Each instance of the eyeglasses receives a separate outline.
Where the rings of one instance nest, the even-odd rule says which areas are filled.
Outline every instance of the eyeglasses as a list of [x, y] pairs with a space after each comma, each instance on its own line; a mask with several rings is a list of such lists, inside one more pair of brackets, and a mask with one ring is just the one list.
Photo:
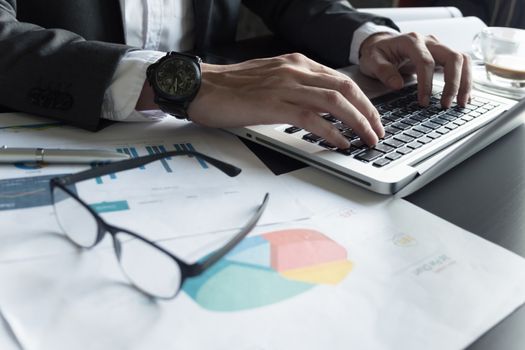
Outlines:
[[265, 210], [269, 197], [268, 192], [251, 219], [226, 244], [197, 263], [188, 264], [155, 243], [138, 234], [110, 224], [104, 220], [87, 204], [82, 200], [68, 187], [79, 182], [122, 171], [133, 169], [164, 158], [183, 155], [193, 156], [206, 161], [217, 168], [230, 177], [236, 176], [241, 172], [240, 168], [194, 151], [170, 151], [107, 164], [74, 174], [50, 179], [50, 185], [55, 214], [60, 227], [69, 239], [77, 245], [84, 248], [91, 248], [97, 245], [104, 237], [107, 232], [112, 236], [114, 250], [123, 273], [136, 288], [149, 295], [157, 298], [168, 299], [175, 297], [180, 290], [185, 279], [199, 275], [223, 257], [237, 245], [254, 227]]

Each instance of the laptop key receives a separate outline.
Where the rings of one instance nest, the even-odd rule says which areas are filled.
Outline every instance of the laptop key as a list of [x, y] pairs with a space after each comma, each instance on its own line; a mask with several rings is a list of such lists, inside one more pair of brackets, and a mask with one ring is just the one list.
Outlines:
[[447, 113], [444, 114], [439, 117], [443, 119], [444, 119], [450, 122], [451, 121], [455, 120], [459, 117], [451, 115], [450, 115]]
[[291, 126], [291, 127], [286, 128], [284, 131], [289, 134], [292, 134], [302, 130], [303, 129], [295, 126]]
[[459, 126], [453, 123], [450, 123], [448, 124], [444, 127], [450, 130], [453, 130], [457, 128]]
[[418, 121], [419, 122], [423, 122], [429, 119], [429, 117], [420, 113], [416, 114], [415, 114], [411, 116], [411, 118]]
[[459, 126], [463, 125], [467, 122], [461, 119], [458, 119], [453, 122], [453, 123]]
[[419, 142], [423, 144], [427, 144], [430, 143], [433, 139], [427, 136], [424, 136], [420, 138], [415, 141]]
[[477, 98], [473, 98], [470, 102], [470, 104], [475, 106], [480, 107], [486, 104], [484, 101], [480, 101], [483, 99]]
[[319, 143], [319, 146], [329, 149], [336, 149], [337, 147], [326, 141], [323, 141]]
[[403, 133], [405, 135], [407, 135], [414, 138], [418, 138], [422, 136], [424, 134], [416, 130], [412, 129], [413, 130], [408, 130]]
[[401, 141], [394, 139], [396, 138], [390, 138], [392, 139], [385, 140], [383, 143], [389, 146], [396, 148], [403, 146], [406, 143]]
[[388, 153], [394, 150], [394, 147], [392, 147], [386, 144], [382, 143], [379, 143], [373, 148], [379, 151], [384, 153]]
[[392, 162], [391, 161], [391, 160], [385, 158], [381, 158], [377, 160], [372, 164], [377, 167], [382, 167]]
[[396, 160], [402, 157], [402, 154], [396, 152], [392, 152], [388, 154], [384, 157], [386, 158], [392, 160], [390, 161]]
[[477, 96], [473, 98], [474, 100], [485, 104], [490, 102], [490, 101], [480, 97]]
[[430, 132], [432, 133], [427, 134], [428, 137], [432, 139], [436, 139], [442, 136], [441, 134], [435, 131]]
[[425, 110], [433, 115], [441, 114], [440, 113], [444, 111], [443, 110], [439, 105], [439, 103], [435, 105], [437, 106], [431, 107], [429, 107]]
[[435, 118], [434, 118], [429, 121], [440, 125], [444, 125], [448, 123], [449, 121], [445, 119], [443, 119], [439, 117]]
[[394, 135], [390, 133], [385, 131], [385, 133], [383, 139], [387, 139], [393, 136]]
[[393, 136], [395, 137], [393, 138], [401, 141], [405, 143], [408, 143], [414, 140], [414, 138], [410, 136], [403, 134], [399, 135]]
[[391, 124], [393, 121], [387, 118], [381, 118], [381, 122], [383, 126], [387, 126]]
[[384, 155], [385, 154], [374, 149], [368, 149], [360, 153], [358, 153], [355, 157], [356, 159], [361, 160], [368, 162], [372, 161]]
[[425, 127], [425, 126], [420, 125], [415, 127], [414, 126], [413, 130], [426, 134], [432, 131], [433, 129]]
[[442, 126], [439, 124], [434, 123], [430, 121], [423, 123], [422, 126], [429, 128], [434, 130], [439, 128], [440, 127]]
[[309, 142], [316, 143], [316, 142], [323, 141], [323, 138], [317, 135], [310, 133], [303, 135], [303, 139]]
[[419, 112], [418, 116], [426, 117], [426, 119], [428, 119], [436, 115], [436, 114], [431, 112], [427, 110], [423, 110]]
[[448, 133], [449, 132], [451, 131], [448, 128], [444, 127], [441, 128], [436, 130], [436, 132], [437, 132], [443, 135]]
[[349, 156], [362, 151], [360, 148], [352, 147], [352, 146], [346, 149], [338, 149], [336, 150], [337, 152], [346, 156]]
[[445, 115], [453, 116], [458, 117], [462, 116], [464, 113], [458, 111], [450, 110], [446, 112]]
[[402, 121], [402, 122], [411, 126], [419, 125], [420, 121], [413, 119], [410, 117], [408, 118], [404, 118]]
[[352, 140], [351, 145], [354, 147], [358, 148], [362, 148], [366, 145], [359, 139], [357, 139], [353, 141]]
[[413, 151], [412, 150], [412, 149], [408, 147], [404, 146], [406, 147], [404, 147], [397, 149], [397, 152], [401, 154], [401, 155], [405, 155]]
[[468, 111], [469, 110], [468, 108], [457, 105], [456, 106], [451, 109], [451, 110], [456, 111], [462, 113], [464, 113]]
[[385, 131], [390, 133], [394, 135], [399, 133], [403, 130], [394, 127], [392, 126], [387, 126], [385, 129]]
[[416, 141], [412, 142], [408, 144], [407, 143], [407, 147], [414, 149], [417, 149], [423, 146], [423, 144]]
[[405, 112], [398, 110], [400, 111], [393, 112], [391, 115], [391, 116], [397, 118], [394, 120], [398, 120], [403, 118], [407, 116]]
[[409, 129], [411, 126], [402, 122], [395, 122], [397, 123], [393, 123], [392, 126], [399, 129], [404, 130]]

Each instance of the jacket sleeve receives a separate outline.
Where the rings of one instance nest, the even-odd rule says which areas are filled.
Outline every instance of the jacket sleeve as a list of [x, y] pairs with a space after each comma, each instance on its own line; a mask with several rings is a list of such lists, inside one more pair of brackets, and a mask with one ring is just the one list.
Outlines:
[[93, 130], [98, 129], [104, 95], [120, 59], [130, 49], [126, 46], [93, 41], [87, 41], [74, 33], [59, 29], [47, 29], [28, 23], [19, 22], [16, 17], [16, 0], [0, 0], [0, 105], [15, 111], [24, 112], [58, 119], [82, 128]]
[[337, 67], [349, 65], [349, 51], [353, 34], [364, 22], [372, 22], [376, 24], [388, 26], [398, 30], [397, 26], [389, 19], [355, 11], [347, 0], [243, 0], [244, 4], [263, 19], [265, 23], [272, 31], [297, 47], [312, 52], [329, 64]]

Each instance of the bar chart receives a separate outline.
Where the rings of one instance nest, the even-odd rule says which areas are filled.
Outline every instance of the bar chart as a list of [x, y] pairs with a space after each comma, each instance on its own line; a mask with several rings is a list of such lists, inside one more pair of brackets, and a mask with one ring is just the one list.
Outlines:
[[[146, 155], [161, 154], [170, 151], [197, 151], [192, 143], [186, 142], [188, 143], [162, 144], [151, 144], [127, 146], [123, 146], [115, 148], [117, 152], [129, 155], [130, 157], [135, 158]], [[173, 173], [176, 165], [173, 161], [175, 157], [167, 157], [158, 161], [162, 166], [165, 173]], [[189, 158], [195, 158], [200, 169], [208, 169], [209, 167], [207, 163], [202, 159], [190, 155]], [[105, 180], [101, 177], [97, 177], [95, 180], [97, 184], [102, 185]], [[115, 174], [109, 174], [109, 180], [117, 180], [117, 175]], [[147, 166], [141, 166], [138, 170], [146, 170]], [[100, 166], [101, 164], [94, 163], [90, 166], [95, 167]]]

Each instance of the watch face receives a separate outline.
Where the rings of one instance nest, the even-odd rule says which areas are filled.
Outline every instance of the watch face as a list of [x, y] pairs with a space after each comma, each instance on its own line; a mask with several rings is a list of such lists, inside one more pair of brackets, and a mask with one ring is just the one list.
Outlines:
[[198, 69], [194, 63], [188, 60], [178, 58], [176, 59], [168, 59], [160, 64], [156, 71], [156, 82], [159, 89], [166, 95], [173, 98], [184, 98], [193, 94], [199, 77], [197, 75]]

